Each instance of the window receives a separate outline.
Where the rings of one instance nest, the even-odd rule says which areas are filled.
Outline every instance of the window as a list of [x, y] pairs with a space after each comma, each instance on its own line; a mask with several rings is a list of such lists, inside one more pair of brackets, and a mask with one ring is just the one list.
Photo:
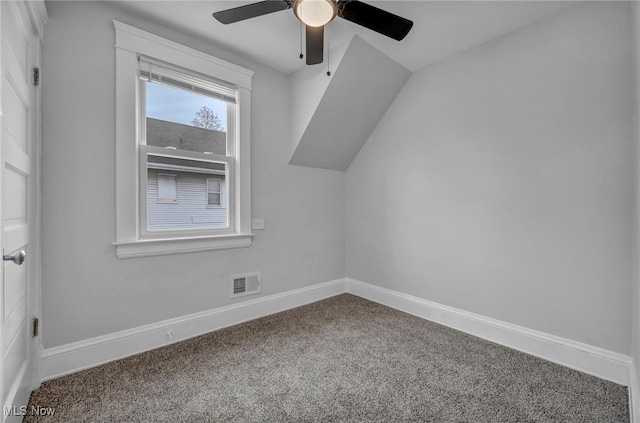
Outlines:
[[197, 51], [127, 25], [114, 21], [116, 32], [116, 155], [117, 165], [116, 196], [117, 238], [115, 244], [118, 257], [122, 258], [250, 246], [251, 242], [249, 166], [250, 92], [252, 72]]
[[207, 178], [207, 205], [210, 207], [224, 207], [225, 201], [223, 195], [223, 180], [220, 178]]
[[156, 174], [157, 183], [157, 187], [156, 191], [158, 203], [177, 203], [177, 179], [176, 175], [160, 174]]
[[[138, 59], [139, 75], [138, 88], [139, 134], [137, 139], [141, 161], [139, 178], [142, 192], [147, 192], [146, 203], [142, 200], [141, 215], [141, 233], [143, 237], [152, 238], [181, 235], [225, 234], [230, 232], [233, 224], [233, 191], [230, 199], [222, 196], [222, 180], [233, 180], [233, 170], [232, 161], [235, 142], [236, 96], [235, 88], [228, 84], [183, 68], [141, 55]], [[170, 183], [158, 170], [177, 172], [180, 183], [169, 186], [160, 185]], [[162, 197], [160, 189], [172, 189], [173, 197]]]

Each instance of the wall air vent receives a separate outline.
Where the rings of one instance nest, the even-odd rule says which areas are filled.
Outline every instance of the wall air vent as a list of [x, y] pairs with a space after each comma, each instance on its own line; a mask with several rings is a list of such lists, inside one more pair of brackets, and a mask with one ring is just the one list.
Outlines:
[[236, 275], [231, 276], [232, 286], [231, 293], [231, 297], [236, 297], [248, 295], [257, 294], [261, 292], [261, 273], [256, 271], [255, 273], [251, 273]]

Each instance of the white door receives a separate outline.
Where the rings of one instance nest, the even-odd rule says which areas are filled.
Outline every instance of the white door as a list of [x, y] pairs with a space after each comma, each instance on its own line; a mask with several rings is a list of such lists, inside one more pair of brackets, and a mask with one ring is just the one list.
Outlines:
[[[37, 99], [37, 88], [34, 84], [34, 67], [39, 61], [40, 52], [37, 28], [32, 24], [34, 16], [33, 5], [23, 1], [0, 1], [1, 28], [0, 35], [1, 47], [0, 68], [1, 72], [0, 89], [1, 104], [0, 141], [0, 244], [4, 256], [0, 285], [0, 344], [1, 348], [0, 393], [3, 403], [3, 421], [21, 421], [34, 383], [34, 361], [31, 357], [33, 347], [32, 334], [32, 320], [39, 307], [36, 268], [31, 265], [32, 255], [37, 252], [30, 233], [33, 227], [35, 201], [37, 166], [35, 159], [37, 150], [39, 105]], [[8, 256], [19, 255], [26, 252], [26, 260], [20, 265], [20, 257], [11, 262]]]

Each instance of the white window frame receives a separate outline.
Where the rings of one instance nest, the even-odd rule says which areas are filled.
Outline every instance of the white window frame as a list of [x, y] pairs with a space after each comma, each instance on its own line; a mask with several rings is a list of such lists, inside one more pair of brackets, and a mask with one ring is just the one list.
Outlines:
[[[116, 37], [116, 167], [116, 253], [119, 258], [127, 258], [244, 247], [251, 245], [253, 235], [251, 231], [250, 174], [250, 96], [253, 71], [246, 69], [134, 27], [114, 21]], [[153, 237], [146, 237], [141, 207], [146, 205], [146, 190], [141, 192], [141, 151], [153, 146], [139, 146], [137, 138], [141, 131], [139, 118], [140, 86], [138, 75], [138, 58], [141, 54], [234, 84], [236, 88], [236, 114], [235, 127], [227, 129], [235, 130], [235, 140], [229, 159], [229, 166], [233, 168], [230, 180], [226, 182], [229, 191], [233, 190], [233, 194], [228, 197], [234, 204], [228, 204], [230, 227], [224, 232], [211, 233], [194, 231], [191, 235], [183, 233]]]

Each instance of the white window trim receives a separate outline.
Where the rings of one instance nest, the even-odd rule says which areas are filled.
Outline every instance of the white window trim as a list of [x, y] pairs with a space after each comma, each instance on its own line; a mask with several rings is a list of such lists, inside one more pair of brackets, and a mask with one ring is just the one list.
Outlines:
[[[114, 21], [116, 36], [116, 166], [116, 242], [116, 253], [119, 258], [127, 258], [244, 247], [251, 245], [253, 235], [251, 231], [250, 158], [250, 92], [253, 72], [225, 61], [120, 22]], [[217, 235], [189, 236], [155, 239], [141, 238], [141, 208], [140, 185], [136, 183], [139, 173], [138, 146], [136, 136], [138, 129], [138, 114], [136, 110], [138, 95], [138, 58], [140, 54], [152, 57], [230, 82], [237, 87], [237, 114], [242, 117], [237, 126], [235, 152], [233, 180], [228, 187], [234, 190], [234, 200], [233, 209], [235, 226], [231, 233]]]

